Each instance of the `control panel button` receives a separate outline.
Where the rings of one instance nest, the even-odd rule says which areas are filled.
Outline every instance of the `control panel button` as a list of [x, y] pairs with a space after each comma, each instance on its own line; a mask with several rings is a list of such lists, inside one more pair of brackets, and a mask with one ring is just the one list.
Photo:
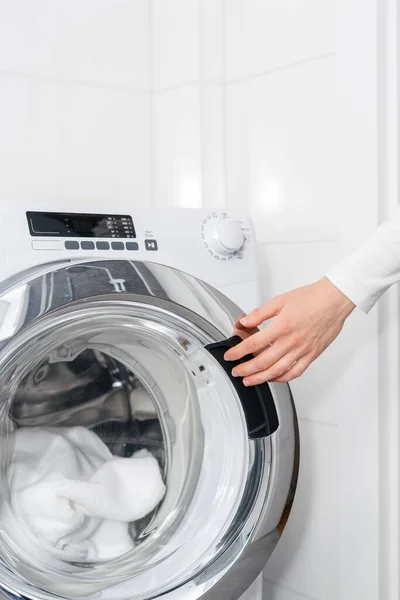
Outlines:
[[103, 241], [99, 241], [97, 242], [96, 243], [96, 248], [99, 250], [108, 250], [110, 249], [110, 245], [109, 242]]
[[203, 222], [202, 229], [202, 235], [205, 247], [210, 250], [215, 257], [228, 257], [238, 253], [241, 249], [245, 241], [244, 234], [240, 223], [226, 216], [212, 215]]
[[138, 243], [136, 242], [126, 242], [126, 250], [131, 251], [137, 251], [139, 248]]
[[82, 241], [81, 244], [81, 249], [86, 250], [93, 250], [95, 249], [95, 245], [94, 242], [90, 241]]
[[111, 245], [112, 249], [120, 251], [125, 249], [124, 243], [122, 242], [112, 242]]
[[35, 250], [62, 250], [64, 249], [64, 245], [60, 239], [60, 241], [56, 240], [36, 240], [32, 241], [32, 248]]
[[79, 250], [79, 242], [75, 241], [66, 241], [65, 244], [65, 248], [68, 250]]
[[158, 245], [156, 240], [152, 239], [146, 239], [145, 242], [145, 246], [146, 250], [151, 251], [157, 251], [158, 249]]
[[242, 247], [244, 240], [243, 232], [239, 223], [229, 218], [223, 218], [215, 224], [215, 239], [217, 240], [220, 247], [220, 251], [225, 254], [229, 254], [238, 250]]

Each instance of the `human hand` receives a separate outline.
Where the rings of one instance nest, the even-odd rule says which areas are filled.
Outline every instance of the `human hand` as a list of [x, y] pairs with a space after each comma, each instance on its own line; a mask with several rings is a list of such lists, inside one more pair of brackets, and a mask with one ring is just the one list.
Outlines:
[[[288, 382], [301, 375], [308, 367], [331, 343], [339, 334], [346, 319], [356, 306], [325, 277], [310, 285], [295, 289], [277, 297], [251, 312], [236, 323], [234, 334], [238, 335], [244, 340], [226, 352], [225, 360], [237, 360], [248, 354], [255, 354], [254, 358], [234, 368], [232, 374], [238, 377], [243, 377], [243, 383], [248, 386], [254, 385], [267, 381]], [[271, 317], [275, 317], [262, 331], [258, 330], [258, 326]]]

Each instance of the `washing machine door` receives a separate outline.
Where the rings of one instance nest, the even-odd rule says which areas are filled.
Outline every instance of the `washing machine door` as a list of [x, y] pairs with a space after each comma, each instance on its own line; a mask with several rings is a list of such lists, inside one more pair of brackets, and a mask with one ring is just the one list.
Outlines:
[[228, 337], [241, 310], [218, 291], [189, 275], [158, 264], [120, 260], [52, 263], [32, 269], [5, 282], [0, 289], [0, 378], [2, 471], [1, 508], [7, 503], [9, 456], [8, 441], [17, 428], [86, 427], [96, 433], [115, 456], [130, 457], [139, 449], [147, 448], [159, 461], [167, 491], [162, 503], [149, 515], [134, 524], [134, 550], [110, 561], [61, 559], [58, 554], [47, 560], [33, 538], [22, 547], [0, 509], [0, 586], [5, 593], [30, 598], [78, 598], [94, 596], [118, 600], [182, 599], [233, 600], [243, 593], [263, 568], [278, 540], [283, 523], [291, 505], [297, 473], [296, 420], [289, 388], [284, 385], [266, 385], [250, 389], [229, 375], [232, 364], [226, 365], [222, 357], [227, 347], [237, 341]]

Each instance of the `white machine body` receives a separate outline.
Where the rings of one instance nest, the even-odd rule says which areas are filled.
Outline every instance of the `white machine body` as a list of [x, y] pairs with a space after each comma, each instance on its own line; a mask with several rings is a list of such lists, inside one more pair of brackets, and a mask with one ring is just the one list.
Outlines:
[[[202, 280], [221, 291], [246, 312], [260, 304], [259, 279], [256, 257], [255, 241], [250, 221], [245, 218], [219, 211], [176, 209], [151, 211], [124, 205], [115, 205], [105, 202], [87, 203], [75, 202], [55, 208], [54, 204], [29, 202], [0, 206], [0, 282], [34, 266], [57, 261], [73, 260], [116, 259], [154, 262], [180, 270]], [[90, 220], [90, 215], [100, 215], [108, 217], [109, 235], [102, 235], [101, 240], [88, 236], [87, 226], [78, 220], [86, 215]], [[60, 229], [54, 232], [45, 227], [41, 229], [37, 214], [56, 213], [66, 215]], [[261, 578], [257, 579], [242, 600], [262, 600]], [[116, 292], [125, 292], [125, 280], [112, 280]], [[115, 221], [115, 214], [123, 216], [119, 221]], [[129, 216], [131, 221], [125, 219]]]

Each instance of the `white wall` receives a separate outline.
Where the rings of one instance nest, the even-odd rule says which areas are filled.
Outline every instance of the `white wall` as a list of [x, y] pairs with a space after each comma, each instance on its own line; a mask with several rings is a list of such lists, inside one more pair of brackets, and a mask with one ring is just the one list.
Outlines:
[[[153, 60], [154, 86], [153, 123], [155, 204], [225, 207], [232, 212], [249, 211], [253, 214], [260, 251], [264, 299], [319, 278], [333, 264], [370, 234], [377, 222], [376, 2], [371, 0], [185, 0], [153, 0]], [[291, 517], [282, 541], [265, 572], [264, 591], [266, 600], [355, 600], [378, 600], [378, 434], [377, 311], [369, 315], [354, 314], [336, 343], [292, 386], [300, 419], [302, 455], [299, 489]]]
[[145, 204], [151, 197], [149, 69], [150, 52], [149, 2], [142, 0], [0, 0], [0, 201], [16, 201], [23, 197], [64, 202], [71, 198], [95, 200], [99, 198], [132, 199]]
[[[377, 224], [376, 119], [376, 0], [121, 0], [0, 0], [0, 201], [34, 198], [64, 203], [71, 199], [128, 199], [138, 204], [225, 207], [232, 212], [250, 211], [253, 216], [260, 248], [264, 299], [322, 276], [328, 267], [368, 235]], [[265, 572], [265, 600], [377, 600], [378, 594], [378, 429], [377, 318], [375, 312], [368, 317], [355, 313], [337, 342], [293, 386], [301, 426], [302, 456], [299, 489], [292, 515], [280, 545]]]
[[223, 36], [222, 23], [223, 5], [220, 0], [152, 0], [153, 67], [152, 72], [153, 98], [154, 198], [154, 205], [164, 205], [194, 207], [205, 206], [221, 207], [225, 204], [224, 140], [224, 109]]

